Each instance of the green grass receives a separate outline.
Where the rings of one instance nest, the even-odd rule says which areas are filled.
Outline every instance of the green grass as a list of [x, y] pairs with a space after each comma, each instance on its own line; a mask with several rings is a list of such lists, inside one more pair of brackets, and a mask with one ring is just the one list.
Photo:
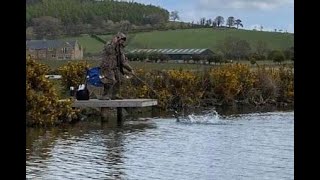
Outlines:
[[[290, 47], [294, 45], [294, 34], [290, 33], [282, 33], [257, 31], [232, 29], [221, 29], [202, 28], [198, 29], [191, 29], [175, 30], [161, 31], [143, 32], [131, 34], [127, 35], [128, 39], [126, 51], [127, 50], [138, 48], [208, 48], [216, 52], [216, 46], [225, 38], [229, 36], [239, 37], [240, 38], [246, 40], [250, 43], [252, 49], [254, 49], [255, 45], [258, 40], [262, 40], [268, 43], [268, 49], [285, 49]], [[85, 53], [96, 53], [100, 52], [103, 47], [103, 43], [102, 43], [88, 35], [83, 35], [78, 37], [62, 38], [65, 39], [78, 39], [81, 44], [85, 49]], [[111, 39], [112, 35], [100, 35], [98, 36], [107, 41]]]
[[95, 39], [91, 37], [89, 36], [91, 35], [80, 35], [82, 36], [74, 37], [66, 37], [61, 39], [66, 40], [78, 40], [80, 44], [85, 49], [84, 52], [85, 53], [99, 53], [102, 49], [104, 44]]
[[255, 43], [259, 40], [262, 40], [268, 43], [270, 49], [284, 49], [293, 46], [293, 34], [285, 33], [265, 32], [244, 30], [230, 29], [226, 30], [218, 29], [201, 28], [203, 29], [189, 29], [181, 30], [159, 31], [139, 33], [135, 34], [135, 36], [128, 45], [128, 49], [139, 48], [208, 48], [216, 52], [216, 46], [227, 37], [230, 36], [238, 37], [242, 39], [247, 40], [250, 44], [252, 48], [255, 47]]

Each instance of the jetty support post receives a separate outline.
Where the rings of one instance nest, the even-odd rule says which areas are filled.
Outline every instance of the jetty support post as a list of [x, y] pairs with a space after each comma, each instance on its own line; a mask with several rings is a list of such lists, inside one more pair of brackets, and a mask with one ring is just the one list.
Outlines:
[[118, 124], [122, 124], [123, 120], [123, 114], [122, 107], [117, 107], [117, 122]]

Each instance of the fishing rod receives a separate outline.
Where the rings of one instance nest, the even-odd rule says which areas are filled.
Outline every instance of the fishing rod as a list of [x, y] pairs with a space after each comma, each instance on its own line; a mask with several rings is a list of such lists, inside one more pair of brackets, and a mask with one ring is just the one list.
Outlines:
[[147, 83], [141, 79], [135, 74], [132, 73], [133, 76], [148, 87], [158, 98], [160, 97], [158, 93]]

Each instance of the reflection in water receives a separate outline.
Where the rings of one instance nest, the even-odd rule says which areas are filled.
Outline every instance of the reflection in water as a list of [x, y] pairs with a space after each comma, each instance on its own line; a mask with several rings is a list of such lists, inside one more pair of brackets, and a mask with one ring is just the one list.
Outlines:
[[293, 179], [293, 112], [283, 112], [240, 114], [233, 116], [221, 116], [214, 111], [206, 112], [206, 114], [190, 114], [182, 117], [190, 119], [176, 123], [176, 118], [159, 119], [153, 118], [147, 118], [134, 121], [126, 121], [122, 127], [98, 121], [82, 122], [61, 128], [54, 128], [46, 130], [27, 128], [27, 158], [26, 163], [27, 179], [137, 179], [141, 180], [156, 179], [254, 179]]
[[[127, 123], [120, 127], [116, 124], [103, 123], [97, 122], [82, 122], [77, 124], [68, 126], [61, 128], [53, 128], [45, 130], [38, 128], [27, 128], [26, 151], [26, 160], [27, 178], [30, 179], [37, 177], [53, 178], [54, 179], [58, 177], [65, 178], [71, 174], [78, 176], [95, 179], [104, 178], [121, 179], [125, 174], [122, 170], [124, 150], [125, 151], [123, 142], [125, 138], [125, 133], [137, 133], [145, 131], [145, 129], [155, 127], [153, 123]], [[95, 172], [95, 171], [101, 172], [103, 174], [98, 176]]]

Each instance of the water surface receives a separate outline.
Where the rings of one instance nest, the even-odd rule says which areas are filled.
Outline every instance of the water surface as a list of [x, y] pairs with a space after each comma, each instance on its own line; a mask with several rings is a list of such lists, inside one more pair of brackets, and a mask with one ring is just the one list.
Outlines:
[[94, 122], [83, 122], [63, 128], [53, 128], [46, 131], [37, 129], [27, 128], [27, 134], [26, 175], [27, 179], [135, 179], [139, 180], [160, 179], [166, 180], [173, 179], [211, 179], [260, 179], [293, 179], [294, 170], [294, 112], [276, 112], [256, 113], [221, 116], [214, 112], [209, 112], [199, 115], [193, 114], [179, 118], [181, 122], [176, 122], [176, 118], [168, 118], [164, 119], [156, 118], [144, 119], [136, 121], [126, 121], [123, 127], [115, 127], [98, 121]]

